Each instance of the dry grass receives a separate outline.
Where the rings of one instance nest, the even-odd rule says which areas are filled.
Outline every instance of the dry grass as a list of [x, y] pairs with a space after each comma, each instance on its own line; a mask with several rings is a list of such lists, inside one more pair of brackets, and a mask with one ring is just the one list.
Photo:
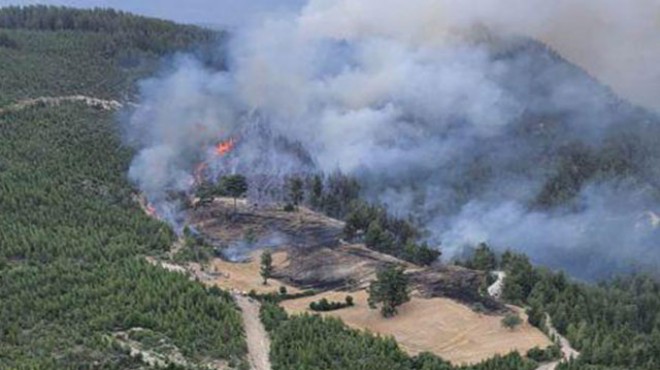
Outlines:
[[[201, 266], [197, 264], [190, 264], [189, 266], [193, 271], [195, 276], [202, 277], [201, 280], [208, 285], [216, 285], [219, 287], [230, 290], [237, 290], [243, 292], [248, 292], [253, 289], [258, 293], [265, 293], [278, 291], [281, 286], [285, 286], [288, 292], [292, 293], [299, 292], [299, 289], [274, 279], [269, 279], [268, 285], [263, 285], [260, 273], [260, 257], [261, 251], [254, 251], [251, 256], [248, 262], [240, 263], [234, 263], [218, 259], [213, 259], [201, 272]], [[287, 262], [287, 253], [277, 251], [272, 253], [273, 259], [273, 264], [276, 268], [286, 266]]]
[[[478, 314], [467, 307], [449, 299], [443, 298], [426, 299], [415, 295], [410, 302], [401, 306], [396, 317], [388, 319], [382, 318], [378, 310], [370, 310], [367, 304], [367, 293], [363, 290], [351, 294], [355, 301], [355, 306], [322, 314], [338, 317], [351, 327], [368, 330], [375, 333], [393, 336], [407, 352], [413, 355], [425, 351], [432, 352], [455, 364], [480, 362], [497, 354], [506, 354], [516, 350], [522, 353], [536, 346], [545, 347], [552, 343], [542, 332], [526, 323], [512, 331], [501, 326], [502, 316]], [[290, 313], [310, 312], [309, 303], [324, 297], [331, 301], [344, 301], [347, 292], [328, 292], [321, 295], [282, 302], [281, 305]], [[527, 320], [520, 308], [510, 307], [516, 310]]]

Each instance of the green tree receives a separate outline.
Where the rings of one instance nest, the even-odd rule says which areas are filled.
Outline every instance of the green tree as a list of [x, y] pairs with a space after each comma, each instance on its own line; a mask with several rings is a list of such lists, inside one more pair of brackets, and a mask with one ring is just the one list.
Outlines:
[[301, 178], [296, 176], [289, 180], [289, 197], [296, 211], [300, 208], [298, 208], [303, 199], [304, 194], [303, 189], [304, 184]]
[[377, 272], [377, 279], [371, 283], [368, 289], [369, 296], [368, 301], [370, 308], [375, 309], [377, 304], [381, 304], [381, 312], [384, 317], [389, 317], [394, 316], [397, 312], [397, 307], [410, 300], [409, 291], [409, 283], [408, 278], [401, 267], [390, 266]]
[[269, 250], [265, 250], [261, 255], [261, 263], [260, 274], [263, 279], [263, 285], [267, 285], [268, 279], [272, 277], [273, 270], [272, 259], [272, 255]]
[[321, 206], [321, 203], [323, 195], [323, 178], [319, 175], [315, 175], [312, 180], [312, 187], [310, 199], [310, 204], [313, 209], [316, 209]]
[[477, 248], [474, 253], [472, 260], [469, 267], [474, 269], [488, 272], [494, 270], [497, 266], [497, 259], [495, 254], [486, 243], [481, 243]]
[[518, 314], [516, 314], [510, 313], [512, 314], [508, 314], [502, 319], [501, 324], [505, 327], [511, 330], [513, 330], [522, 323], [522, 320]]
[[392, 237], [389, 231], [383, 229], [380, 222], [377, 220], [375, 220], [370, 223], [365, 236], [365, 245], [370, 248], [387, 253], [391, 250], [394, 242]]
[[247, 180], [244, 175], [237, 174], [223, 177], [221, 183], [223, 188], [227, 195], [233, 198], [234, 202], [234, 213], [237, 209], [237, 198], [241, 197], [246, 193], [248, 189], [248, 185]]

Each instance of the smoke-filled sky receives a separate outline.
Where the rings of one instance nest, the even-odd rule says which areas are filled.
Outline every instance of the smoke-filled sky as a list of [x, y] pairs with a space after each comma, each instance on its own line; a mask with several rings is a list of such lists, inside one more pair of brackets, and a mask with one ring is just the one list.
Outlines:
[[[363, 14], [374, 24], [382, 20], [393, 30], [399, 27], [414, 27], [418, 32], [430, 34], [451, 24], [469, 21], [483, 22], [488, 25], [523, 33], [539, 38], [549, 43], [569, 59], [587, 68], [589, 72], [613, 87], [619, 93], [639, 104], [660, 110], [660, 60], [660, 1], [654, 0], [446, 0], [413, 1], [400, 12], [401, 5], [391, 0], [385, 0], [380, 7], [369, 14], [360, 11], [369, 7], [369, 1], [347, 1], [339, 0], [335, 2], [345, 9], [347, 18], [343, 22]], [[0, 0], [0, 6], [42, 3], [86, 7], [111, 7], [147, 15], [170, 19], [180, 22], [237, 27], [268, 12], [297, 11], [303, 7], [307, 0], [191, 0], [183, 2], [172, 0]], [[418, 9], [427, 12], [420, 24], [407, 23]]]
[[[366, 197], [387, 204], [400, 215], [412, 214], [428, 229], [430, 242], [441, 243], [446, 256], [456, 255], [463, 246], [486, 241], [498, 249], [513, 248], [527, 253], [536, 261], [588, 277], [624, 270], [632, 264], [660, 263], [660, 229], [656, 229], [660, 205], [657, 200], [659, 126], [655, 118], [619, 101], [609, 90], [538, 43], [520, 36], [529, 35], [548, 40], [566, 37], [567, 48], [589, 36], [603, 59], [623, 70], [651, 77], [659, 68], [649, 65], [649, 58], [623, 62], [615, 57], [621, 50], [641, 51], [615, 42], [610, 49], [583, 27], [617, 29], [648, 47], [645, 56], [655, 57], [649, 37], [656, 24], [653, 17], [627, 2], [622, 10], [616, 1], [510, 1], [510, 7], [502, 8], [501, 1], [407, 0], [312, 0], [297, 12], [267, 16], [236, 31], [228, 49], [229, 71], [210, 70], [189, 56], [176, 59], [170, 72], [142, 83], [142, 102], [128, 124], [129, 138], [141, 148], [129, 175], [156, 205], [166, 203], [171, 191], [189, 191], [194, 184], [194, 164], [210, 156], [212, 171], [244, 172], [252, 179], [271, 179], [283, 174], [309, 171], [307, 162], [267, 140], [278, 135], [301, 144], [321, 171], [341, 170], [362, 179]], [[212, 145], [231, 136], [240, 138], [232, 159], [214, 157]], [[597, 168], [583, 183], [572, 182], [576, 172], [586, 171]], [[557, 189], [572, 189], [570, 194], [547, 196]], [[565, 200], [552, 206], [556, 196]]]

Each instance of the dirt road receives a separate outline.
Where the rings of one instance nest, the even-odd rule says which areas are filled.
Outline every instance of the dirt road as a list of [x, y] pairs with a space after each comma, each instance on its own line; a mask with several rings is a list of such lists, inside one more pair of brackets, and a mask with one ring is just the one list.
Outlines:
[[[548, 336], [556, 338], [559, 342], [562, 353], [562, 359], [557, 361], [552, 362], [540, 365], [536, 370], [555, 370], [558, 365], [563, 361], [567, 361], [572, 358], [576, 358], [579, 356], [579, 352], [573, 348], [568, 340], [564, 337], [554, 328], [550, 316], [546, 313], [546, 325], [548, 329]], [[488, 287], [488, 294], [497, 300], [501, 297], [502, 290], [506, 276], [506, 273], [502, 271], [494, 271], [493, 273], [497, 275], [497, 280], [492, 285]]]
[[507, 274], [503, 271], [493, 271], [494, 272], [491, 272], [497, 276], [497, 280], [490, 286], [487, 289], [490, 296], [498, 300], [501, 296], [503, 287], [503, 281]]
[[234, 298], [241, 310], [246, 333], [248, 348], [248, 360], [252, 370], [270, 370], [271, 368], [269, 357], [270, 342], [266, 331], [259, 317], [260, 303], [248, 297], [238, 294], [233, 294]]
[[122, 108], [123, 106], [120, 102], [113, 100], [107, 100], [81, 95], [72, 95], [70, 96], [48, 97], [41, 97], [22, 100], [16, 103], [0, 108], [0, 114], [17, 111], [34, 106], [41, 105], [55, 106], [67, 102], [82, 102], [92, 107], [97, 107], [104, 110], [114, 110]]
[[561, 360], [555, 361], [550, 363], [544, 364], [537, 368], [537, 370], [555, 370], [558, 365], [563, 361], [567, 361], [572, 358], [576, 358], [581, 354], [571, 346], [570, 342], [557, 331], [554, 327], [551, 320], [550, 316], [546, 314], [546, 325], [548, 329], [548, 332], [551, 337], [554, 336], [559, 342], [563, 357]]

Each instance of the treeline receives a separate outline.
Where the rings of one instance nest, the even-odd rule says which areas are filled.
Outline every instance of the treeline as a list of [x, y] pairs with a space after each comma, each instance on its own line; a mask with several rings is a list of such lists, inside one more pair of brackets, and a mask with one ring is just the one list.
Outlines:
[[419, 265], [427, 265], [433, 263], [440, 255], [440, 251], [430, 247], [425, 243], [418, 242], [422, 236], [422, 231], [410, 220], [394, 216], [389, 212], [386, 206], [371, 204], [360, 197], [360, 186], [358, 180], [338, 171], [328, 175], [319, 174], [307, 176], [292, 176], [285, 183], [285, 188], [283, 192], [293, 211], [299, 204], [303, 204], [314, 210], [345, 221], [344, 236], [348, 241], [363, 242], [371, 249], [394, 256]]
[[142, 256], [167, 252], [175, 238], [167, 226], [146, 216], [131, 199], [132, 190], [125, 177], [132, 153], [119, 143], [113, 115], [76, 103], [54, 107], [36, 107], [0, 115], [0, 262], [0, 368], [79, 369], [94, 364], [97, 368], [118, 369], [142, 368], [144, 364], [129, 353], [113, 336], [137, 328], [142, 328], [164, 338], [177, 347], [192, 365], [213, 359], [223, 359], [236, 367], [245, 366], [246, 343], [238, 309], [227, 293], [216, 290], [210, 291], [180, 275], [149, 265]]
[[530, 370], [536, 367], [536, 362], [526, 360], [516, 353], [503, 357], [497, 356], [478, 365], [461, 367], [454, 367], [449, 363], [429, 353], [423, 353], [414, 357], [408, 356], [397, 344], [395, 340], [348, 328], [338, 319], [330, 317], [326, 318], [316, 315], [303, 315], [289, 316], [278, 306], [271, 304], [263, 304], [261, 312], [261, 318], [271, 337], [271, 347], [270, 358], [274, 370], [306, 369], [343, 370], [379, 370], [384, 369], [407, 370]]
[[116, 50], [120, 48], [132, 47], [153, 52], [161, 55], [172, 51], [186, 49], [196, 44], [212, 41], [217, 37], [218, 33], [193, 26], [180, 25], [173, 22], [153, 18], [149, 18], [111, 9], [75, 9], [56, 6], [35, 5], [31, 6], [13, 6], [0, 8], [0, 28], [46, 31], [79, 31], [101, 33], [105, 35], [111, 35]]
[[107, 99], [130, 100], [137, 92], [135, 82], [156, 72], [163, 64], [162, 56], [172, 54], [182, 50], [193, 51], [204, 63], [217, 68], [223, 68], [224, 62], [216, 41], [224, 37], [224, 33], [211, 31], [191, 26], [179, 26], [173, 23], [105, 9], [85, 10], [57, 7], [30, 6], [0, 8], [0, 106], [39, 96], [86, 95]]

